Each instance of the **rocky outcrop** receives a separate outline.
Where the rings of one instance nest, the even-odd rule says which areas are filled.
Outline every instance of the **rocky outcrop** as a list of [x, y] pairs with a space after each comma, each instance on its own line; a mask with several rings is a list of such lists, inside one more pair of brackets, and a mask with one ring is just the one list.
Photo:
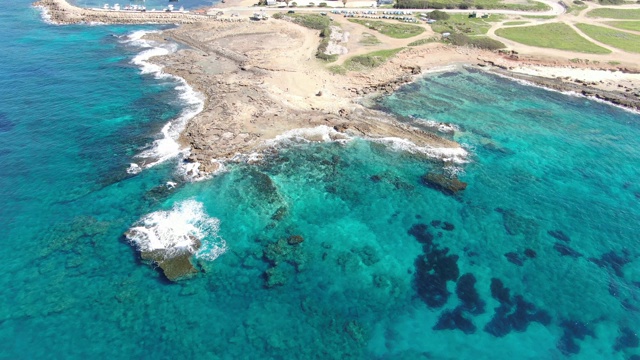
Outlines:
[[377, 84], [373, 84], [366, 86], [358, 88], [350, 88], [349, 91], [358, 96], [361, 96], [371, 94], [390, 94], [392, 93], [402, 86], [414, 80], [414, 76], [421, 74], [421, 69], [418, 65], [404, 68], [405, 74], [394, 79], [389, 81]]
[[465, 190], [467, 186], [467, 183], [461, 181], [455, 176], [451, 177], [444, 175], [440, 174], [428, 173], [421, 177], [421, 181], [423, 185], [430, 187], [434, 189], [442, 192], [447, 195], [454, 195], [461, 191]]

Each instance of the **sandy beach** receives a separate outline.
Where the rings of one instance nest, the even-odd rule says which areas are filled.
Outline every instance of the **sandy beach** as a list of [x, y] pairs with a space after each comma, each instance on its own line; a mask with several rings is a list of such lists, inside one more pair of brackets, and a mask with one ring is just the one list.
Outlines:
[[[436, 136], [421, 124], [411, 119], [397, 119], [361, 105], [363, 96], [388, 93], [428, 71], [456, 64], [466, 64], [562, 91], [570, 91], [600, 98], [628, 108], [640, 110], [639, 76], [636, 68], [578, 63], [563, 59], [502, 52], [502, 53], [436, 43], [406, 48], [385, 63], [371, 71], [337, 74], [329, 71], [326, 65], [314, 57], [320, 41], [319, 31], [308, 29], [284, 20], [250, 21], [241, 16], [234, 19], [198, 14], [121, 12], [110, 12], [77, 8], [62, 0], [41, 0], [34, 5], [46, 7], [52, 21], [58, 23], [96, 22], [107, 23], [172, 23], [184, 25], [161, 33], [146, 35], [149, 39], [159, 42], [170, 41], [185, 44], [188, 48], [166, 56], [152, 58], [154, 62], [162, 66], [164, 72], [183, 78], [206, 98], [204, 110], [189, 122], [179, 141], [191, 150], [188, 162], [195, 163], [201, 172], [208, 173], [216, 171], [220, 163], [264, 150], [269, 141], [292, 130], [316, 128], [333, 129], [323, 137], [337, 140], [355, 136], [369, 138], [399, 138], [411, 141], [417, 149], [450, 149], [444, 152], [463, 152], [458, 144]], [[350, 56], [374, 50], [350, 41], [342, 44]], [[385, 47], [401, 47], [410, 41], [381, 37]], [[343, 22], [343, 28], [353, 36], [363, 36], [354, 23]], [[323, 138], [317, 131], [298, 131], [297, 136], [306, 136], [308, 140], [319, 140]], [[228, 6], [242, 4], [234, 2]]]

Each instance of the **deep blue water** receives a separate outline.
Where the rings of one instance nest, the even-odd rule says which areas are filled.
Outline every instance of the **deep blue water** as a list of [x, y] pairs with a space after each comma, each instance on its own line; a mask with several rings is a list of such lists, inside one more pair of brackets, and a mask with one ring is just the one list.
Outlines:
[[[184, 108], [175, 80], [144, 74], [130, 61], [142, 50], [126, 36], [144, 27], [61, 27], [42, 24], [38, 12], [24, 3], [1, 11], [0, 84], [0, 227], [3, 231], [0, 285], [0, 358], [154, 358], [491, 359], [630, 359], [640, 354], [638, 343], [640, 296], [639, 198], [640, 116], [603, 104], [523, 85], [497, 77], [466, 70], [431, 75], [380, 101], [379, 107], [394, 113], [456, 125], [458, 131], [446, 135], [464, 144], [470, 153], [468, 164], [447, 164], [359, 139], [347, 143], [289, 144], [256, 165], [227, 165], [227, 171], [203, 182], [183, 183], [175, 172], [175, 160], [129, 175], [125, 169]], [[206, 246], [226, 244], [226, 252], [213, 261], [194, 259], [200, 273], [176, 284], [166, 280], [160, 271], [143, 262], [123, 234], [147, 215], [164, 220], [162, 229], [177, 232], [193, 224]], [[469, 186], [454, 196], [425, 185], [424, 174], [455, 174]], [[295, 234], [305, 238], [298, 246], [285, 241]], [[168, 180], [179, 183], [174, 190], [166, 186]]]

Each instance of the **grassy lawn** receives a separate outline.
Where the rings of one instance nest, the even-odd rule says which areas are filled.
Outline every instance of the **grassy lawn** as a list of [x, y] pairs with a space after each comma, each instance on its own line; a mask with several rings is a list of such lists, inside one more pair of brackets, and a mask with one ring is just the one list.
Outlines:
[[587, 13], [587, 17], [595, 17], [617, 19], [640, 20], [640, 9], [625, 9], [603, 8], [598, 9], [594, 9]]
[[333, 66], [329, 67], [329, 71], [339, 74], [344, 74], [348, 71], [362, 71], [374, 68], [381, 65], [405, 48], [396, 48], [398, 49], [382, 50], [362, 55], [354, 56], [346, 60], [342, 66]]
[[640, 35], [636, 35], [627, 33], [598, 26], [583, 24], [576, 24], [576, 26], [588, 36], [600, 42], [623, 50], [629, 52], [640, 53]]
[[349, 19], [350, 22], [366, 26], [370, 29], [393, 38], [403, 39], [416, 36], [426, 31], [423, 27], [415, 25], [398, 23], [393, 23], [381, 21], [361, 19]]
[[545, 48], [550, 48], [583, 53], [604, 54], [610, 53], [610, 51], [594, 44], [577, 34], [572, 28], [565, 24], [561, 23], [551, 23], [542, 25], [522, 27], [497, 29], [496, 35], [517, 42], [527, 45]]
[[500, 0], [476, 0], [472, 1], [456, 0], [397, 0], [401, 8], [427, 8], [424, 4], [428, 4], [428, 8], [436, 9], [451, 9], [458, 8], [461, 4], [465, 4], [470, 9], [502, 9], [517, 10], [540, 11], [550, 10], [550, 7], [545, 4], [538, 1], [528, 0], [524, 3], [511, 3]]
[[481, 35], [486, 34], [491, 26], [490, 22], [498, 22], [504, 19], [504, 15], [490, 15], [490, 17], [485, 19], [479, 18], [469, 18], [467, 14], [450, 14], [450, 18], [447, 20], [440, 20], [430, 25], [434, 32], [440, 33], [447, 32], [457, 32], [469, 35]]
[[322, 30], [330, 26], [331, 22], [328, 17], [310, 13], [308, 14], [295, 13], [293, 14], [288, 14], [276, 13], [273, 17], [277, 19], [287, 19], [295, 23], [308, 28], [318, 30]]
[[366, 46], [372, 46], [380, 44], [382, 42], [373, 35], [368, 33], [363, 33], [361, 38], [359, 42], [359, 44]]
[[606, 22], [607, 25], [621, 29], [635, 31], [639, 31], [640, 33], [640, 21], [619, 21], [621, 22], [615, 21], [611, 21], [613, 22]]
[[529, 23], [528, 21], [508, 21], [510, 22], [506, 22], [502, 25], [506, 26], [515, 25], [521, 25]]

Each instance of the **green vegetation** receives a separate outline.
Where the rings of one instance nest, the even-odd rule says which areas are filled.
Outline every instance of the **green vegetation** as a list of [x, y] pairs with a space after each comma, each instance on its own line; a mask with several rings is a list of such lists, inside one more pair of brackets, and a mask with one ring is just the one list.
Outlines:
[[640, 35], [636, 35], [598, 26], [586, 24], [576, 24], [577, 27], [588, 36], [600, 42], [623, 50], [629, 52], [640, 53]]
[[502, 15], [492, 15], [488, 18], [484, 19], [480, 18], [469, 18], [467, 14], [451, 14], [450, 19], [445, 21], [438, 21], [430, 25], [434, 32], [440, 33], [449, 32], [453, 33], [456, 32], [463, 33], [469, 35], [479, 35], [486, 34], [491, 26], [490, 22], [494, 22], [501, 21], [505, 17]]
[[530, 11], [543, 11], [550, 10], [550, 7], [543, 3], [531, 0], [527, 0], [526, 3], [511, 3], [500, 0], [415, 0], [397, 0], [395, 6], [397, 8], [405, 9], [409, 8], [426, 9], [469, 9], [473, 8], [478, 9], [504, 9]]
[[349, 19], [349, 21], [355, 23], [363, 25], [382, 34], [389, 36], [389, 37], [401, 39], [408, 38], [419, 35], [425, 31], [423, 27], [415, 25], [405, 24], [389, 23], [381, 21], [368, 20], [356, 19]]
[[329, 71], [333, 73], [342, 75], [346, 74], [347, 70], [345, 67], [338, 65], [334, 65], [329, 67], [328, 66]]
[[451, 44], [461, 46], [470, 46], [482, 49], [492, 50], [496, 50], [506, 48], [506, 46], [501, 42], [490, 38], [485, 36], [477, 36], [471, 37], [461, 33], [453, 34], [447, 39]]
[[506, 22], [502, 25], [508, 26], [513, 25], [523, 25], [529, 23], [528, 21], [508, 21], [510, 22]]
[[611, 21], [613, 22], [606, 22], [607, 25], [621, 29], [635, 31], [639, 31], [640, 33], [640, 21], [627, 21], [615, 22]]
[[603, 8], [598, 9], [594, 9], [587, 13], [587, 17], [595, 17], [615, 19], [636, 20], [640, 20], [640, 9], [623, 9]]
[[583, 53], [602, 54], [610, 53], [610, 51], [595, 44], [583, 38], [570, 27], [563, 23], [552, 23], [541, 25], [498, 29], [495, 35], [527, 45], [539, 47], [557, 49]]
[[399, 49], [383, 50], [352, 57], [345, 61], [342, 66], [333, 66], [329, 69], [335, 73], [344, 73], [347, 71], [362, 71], [376, 67], [381, 65], [401, 51], [404, 48], [397, 48]]
[[418, 46], [434, 42], [438, 41], [437, 40], [433, 38], [425, 38], [427, 39], [422, 39], [414, 41], [407, 45], [411, 47]]
[[323, 30], [329, 27], [331, 23], [330, 19], [328, 17], [317, 14], [310, 13], [306, 14], [297, 13], [289, 14], [277, 13], [272, 16], [277, 19], [283, 19], [288, 20], [299, 25], [312, 29], [319, 30]]
[[614, 66], [620, 65], [620, 62], [616, 61], [609, 61], [608, 64]]
[[551, 16], [541, 15], [523, 15], [522, 17], [530, 19], [552, 19], [556, 18], [556, 16], [550, 15]]
[[601, 5], [621, 5], [625, 4], [625, 1], [623, 0], [598, 0], [598, 3]]
[[448, 20], [450, 19], [450, 15], [444, 11], [434, 10], [427, 14], [430, 19], [437, 20]]
[[372, 46], [380, 44], [382, 42], [373, 35], [368, 33], [363, 33], [361, 38], [359, 42], [359, 44], [366, 46]]

